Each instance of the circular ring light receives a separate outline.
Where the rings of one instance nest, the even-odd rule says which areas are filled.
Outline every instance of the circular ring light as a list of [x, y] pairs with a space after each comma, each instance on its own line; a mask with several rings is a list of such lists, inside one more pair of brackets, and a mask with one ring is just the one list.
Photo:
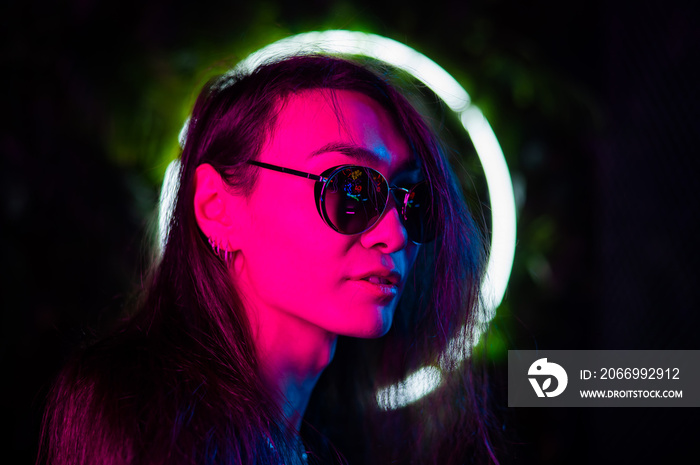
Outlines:
[[[382, 36], [354, 31], [338, 30], [302, 33], [275, 42], [253, 53], [235, 67], [234, 71], [251, 71], [266, 62], [288, 56], [307, 53], [322, 53], [360, 55], [379, 60], [407, 72], [430, 88], [457, 116], [472, 141], [485, 173], [492, 211], [491, 245], [487, 269], [481, 286], [485, 304], [481, 320], [476, 322], [474, 334], [469, 339], [466, 330], [450, 343], [442, 359], [441, 367], [444, 371], [456, 366], [462, 361], [462, 348], [467, 344], [472, 348], [486, 329], [505, 293], [512, 268], [516, 237], [516, 208], [511, 178], [503, 152], [490, 125], [479, 108], [471, 103], [468, 93], [451, 75], [429, 58], [404, 44]], [[377, 393], [377, 401], [382, 408], [395, 409], [417, 400], [438, 387], [441, 381], [440, 369], [430, 366], [422, 368], [398, 385], [388, 387]], [[161, 247], [164, 243], [177, 184], [178, 164], [176, 160], [167, 170], [161, 197]], [[186, 128], [186, 124], [181, 133], [181, 143]]]

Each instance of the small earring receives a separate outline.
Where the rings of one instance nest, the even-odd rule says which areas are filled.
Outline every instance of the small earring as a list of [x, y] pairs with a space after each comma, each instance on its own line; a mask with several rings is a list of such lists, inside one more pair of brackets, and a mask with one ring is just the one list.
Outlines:
[[[227, 241], [227, 246], [224, 248], [219, 240], [209, 237], [208, 240], [214, 254], [218, 257], [223, 260], [225, 264], [229, 265], [229, 255], [230, 243], [231, 242]], [[231, 256], [232, 259], [232, 253]]]

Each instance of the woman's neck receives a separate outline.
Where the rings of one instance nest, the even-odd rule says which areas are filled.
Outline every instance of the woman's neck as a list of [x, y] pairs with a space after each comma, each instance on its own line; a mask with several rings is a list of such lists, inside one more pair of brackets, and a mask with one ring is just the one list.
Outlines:
[[277, 388], [281, 396], [280, 404], [287, 419], [298, 430], [312, 392], [320, 375], [332, 360], [334, 355], [337, 336], [293, 315], [273, 310], [258, 312], [252, 320], [254, 337], [263, 369], [263, 373], [272, 386]]

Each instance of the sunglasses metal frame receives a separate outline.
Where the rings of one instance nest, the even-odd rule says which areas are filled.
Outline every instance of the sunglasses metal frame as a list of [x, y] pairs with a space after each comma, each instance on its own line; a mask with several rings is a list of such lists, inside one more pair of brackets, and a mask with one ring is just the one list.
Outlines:
[[[347, 235], [351, 235], [362, 234], [376, 225], [386, 212], [389, 201], [389, 196], [376, 220], [367, 226], [364, 230], [354, 233], [346, 233], [339, 230], [337, 226], [330, 221], [323, 205], [324, 199], [324, 191], [330, 180], [339, 172], [345, 169], [355, 167], [373, 171], [379, 174], [386, 184], [389, 192], [401, 191], [403, 194], [403, 202], [401, 202], [401, 216], [403, 221], [407, 221], [407, 206], [411, 192], [424, 181], [415, 184], [409, 189], [396, 186], [391, 186], [385, 176], [380, 172], [373, 168], [360, 165], [340, 165], [329, 169], [330, 173], [327, 177], [267, 163], [253, 160], [249, 160], [247, 163], [254, 166], [296, 176], [323, 183], [324, 187], [321, 193], [316, 200], [319, 211], [323, 220], [327, 225], [340, 234]], [[398, 200], [394, 192], [394, 200]], [[412, 239], [413, 242], [419, 243]]]

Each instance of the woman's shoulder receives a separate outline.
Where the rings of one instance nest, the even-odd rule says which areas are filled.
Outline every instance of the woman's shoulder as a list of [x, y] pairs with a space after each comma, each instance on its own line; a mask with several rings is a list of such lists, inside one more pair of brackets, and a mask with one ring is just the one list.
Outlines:
[[177, 417], [182, 396], [176, 393], [178, 372], [173, 356], [165, 356], [157, 341], [139, 334], [122, 334], [106, 338], [76, 352], [58, 375], [47, 402], [42, 439], [42, 453], [47, 463], [130, 463], [144, 444], [164, 444], [158, 437], [166, 434]]
[[158, 376], [159, 367], [164, 363], [157, 350], [153, 350], [153, 343], [148, 338], [137, 335], [129, 335], [121, 333], [102, 339], [79, 349], [69, 358], [60, 375], [58, 382], [66, 384], [66, 389], [74, 389], [79, 393], [85, 394], [93, 390], [103, 391], [103, 399], [109, 391], [120, 397], [127, 395], [129, 390], [135, 389], [140, 382], [145, 378]]
[[61, 465], [71, 463], [95, 464], [100, 463], [192, 463], [192, 457], [237, 453], [238, 444], [256, 444], [256, 432], [262, 423], [251, 422], [253, 418], [261, 417], [259, 410], [264, 396], [236, 374], [242, 371], [228, 367], [220, 353], [205, 347], [196, 338], [161, 329], [147, 333], [140, 331], [122, 331], [91, 345], [77, 353], [64, 368], [54, 386], [46, 411], [42, 443], [43, 462]]
[[99, 408], [117, 408], [123, 412], [129, 405], [148, 401], [148, 397], [155, 395], [161, 383], [157, 381], [168, 371], [165, 366], [167, 361], [147, 338], [128, 336], [112, 336], [80, 349], [73, 354], [63, 368], [56, 381], [53, 391], [60, 391], [63, 399], [71, 399], [88, 410]]

